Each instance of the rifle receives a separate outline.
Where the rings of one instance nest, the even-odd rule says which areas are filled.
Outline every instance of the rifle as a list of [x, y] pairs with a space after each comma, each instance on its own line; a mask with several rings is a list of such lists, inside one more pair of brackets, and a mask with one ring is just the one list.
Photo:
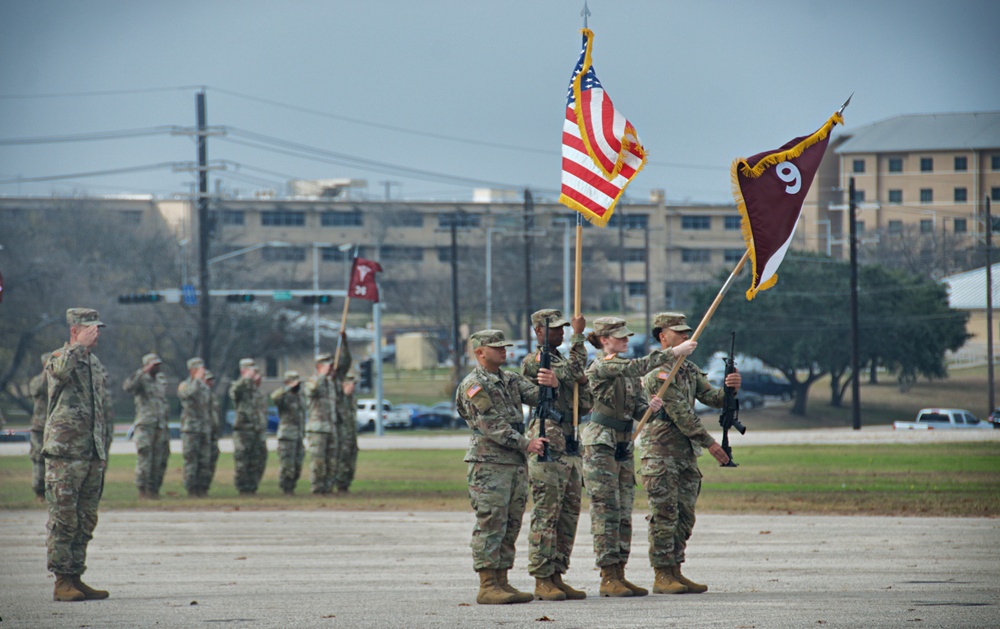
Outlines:
[[[555, 388], [540, 385], [539, 402], [533, 410], [533, 418], [539, 420], [539, 438], [546, 438], [546, 420], [551, 419], [561, 424], [562, 414], [554, 408], [555, 398]], [[551, 359], [548, 336], [549, 330], [549, 318], [543, 319], [544, 333], [540, 359], [540, 368], [551, 369]], [[537, 457], [539, 462], [552, 462], [553, 460], [549, 451], [549, 446], [547, 442], [543, 444], [543, 453]]]
[[[737, 467], [732, 455], [732, 450], [729, 444], [729, 431], [732, 427], [739, 431], [741, 435], [746, 433], [746, 429], [739, 419], [739, 400], [735, 389], [726, 385], [724, 380], [724, 399], [719, 422], [723, 430], [722, 448], [729, 457], [729, 462], [723, 467]], [[735, 331], [733, 331], [731, 350], [729, 355], [725, 362], [725, 377], [736, 371], [734, 355], [735, 351]]]

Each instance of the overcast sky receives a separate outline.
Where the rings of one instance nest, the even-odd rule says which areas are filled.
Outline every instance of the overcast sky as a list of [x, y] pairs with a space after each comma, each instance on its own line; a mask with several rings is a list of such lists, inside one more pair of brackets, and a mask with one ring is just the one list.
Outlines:
[[[582, 0], [454, 0], [198, 1], [0, 0], [0, 183], [0, 194], [147, 193], [164, 196], [190, 192], [193, 174], [173, 171], [169, 164], [197, 159], [191, 138], [161, 134], [100, 141], [14, 144], [9, 140], [194, 125], [197, 86], [207, 86], [208, 123], [235, 130], [209, 142], [209, 159], [229, 161], [222, 185], [245, 194], [295, 178], [366, 178], [371, 197], [382, 198], [389, 180], [393, 198], [470, 200], [472, 188], [494, 184], [535, 189], [542, 198], [553, 198], [559, 186], [560, 142], [567, 84], [579, 52]], [[814, 131], [854, 91], [854, 99], [845, 113], [847, 130], [903, 114], [999, 110], [1000, 2], [964, 0], [723, 1], [591, 0], [589, 26], [595, 33], [594, 62], [599, 78], [619, 109], [634, 123], [651, 159], [629, 189], [629, 198], [646, 199], [651, 189], [665, 189], [669, 201], [731, 202], [728, 168], [733, 158], [776, 148], [793, 137]], [[160, 168], [110, 176], [30, 183], [9, 180], [153, 166]]]

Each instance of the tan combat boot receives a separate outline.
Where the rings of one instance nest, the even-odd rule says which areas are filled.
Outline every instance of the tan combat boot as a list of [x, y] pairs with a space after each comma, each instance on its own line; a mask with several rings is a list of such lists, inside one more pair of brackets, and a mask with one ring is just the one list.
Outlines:
[[53, 601], [60, 601], [64, 602], [85, 600], [85, 594], [76, 588], [72, 575], [61, 575], [57, 574], [54, 588]]
[[476, 600], [478, 604], [490, 605], [503, 604], [510, 604], [515, 602], [515, 595], [503, 590], [498, 583], [495, 570], [484, 569], [479, 571], [480, 581], [480, 588]]
[[687, 587], [687, 591], [691, 593], [703, 593], [708, 590], [708, 586], [703, 584], [699, 584], [689, 580], [680, 573], [680, 564], [678, 564], [673, 567], [673, 575], [676, 580]]
[[82, 582], [80, 575], [72, 575], [71, 577], [76, 588], [78, 590], [84, 594], [86, 600], [101, 600], [109, 598], [109, 592], [104, 590], [97, 590]]
[[552, 581], [555, 586], [565, 593], [568, 600], [581, 600], [586, 598], [586, 593], [583, 591], [574, 589], [567, 584], [563, 582], [561, 573], [555, 572], [552, 576]]
[[625, 563], [617, 564], [617, 572], [619, 579], [623, 585], [633, 592], [633, 596], [645, 596], [649, 594], [649, 591], [632, 583], [626, 579], [624, 573]]
[[655, 579], [653, 587], [653, 592], [657, 594], [682, 594], [687, 592], [688, 588], [677, 580], [674, 575], [673, 568], [664, 568], [654, 567]]
[[514, 603], [523, 603], [530, 602], [535, 599], [532, 594], [518, 590], [509, 584], [508, 577], [508, 570], [506, 569], [496, 570], [497, 582], [501, 589], [515, 596]]
[[629, 597], [634, 596], [633, 591], [624, 585], [619, 579], [616, 564], [609, 566], [605, 566], [601, 568], [601, 583], [599, 591], [601, 597]]
[[555, 585], [551, 576], [543, 578], [536, 578], [536, 584], [534, 592], [534, 597], [539, 600], [552, 601], [561, 601], [567, 599], [567, 595]]

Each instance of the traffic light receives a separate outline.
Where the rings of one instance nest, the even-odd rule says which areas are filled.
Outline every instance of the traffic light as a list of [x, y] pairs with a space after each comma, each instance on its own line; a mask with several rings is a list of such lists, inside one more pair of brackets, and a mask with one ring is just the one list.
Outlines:
[[360, 372], [360, 380], [359, 384], [362, 390], [371, 390], [373, 387], [373, 358], [369, 358], [360, 362], [359, 366]]
[[241, 303], [247, 303], [255, 301], [255, 295], [251, 294], [230, 294], [226, 296], [226, 302]]
[[309, 295], [301, 297], [304, 304], [317, 304], [324, 305], [332, 303], [333, 299], [333, 296], [324, 294], [325, 295]]
[[163, 300], [163, 296], [156, 293], [141, 293], [135, 294], [118, 295], [118, 303], [123, 304], [150, 303], [156, 303]]

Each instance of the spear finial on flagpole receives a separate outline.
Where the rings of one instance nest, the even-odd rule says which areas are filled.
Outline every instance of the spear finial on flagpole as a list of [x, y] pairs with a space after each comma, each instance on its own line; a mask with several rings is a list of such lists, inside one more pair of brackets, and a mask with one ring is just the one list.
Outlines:
[[842, 114], [843, 112], [849, 104], [851, 100], [853, 97], [854, 92], [852, 92], [852, 93], [847, 100], [846, 100], [838, 111], [838, 114]]
[[580, 14], [583, 18], [583, 27], [586, 28], [588, 27], [588, 18], [591, 14], [587, 5], [587, 1], [585, 0], [584, 6]]

